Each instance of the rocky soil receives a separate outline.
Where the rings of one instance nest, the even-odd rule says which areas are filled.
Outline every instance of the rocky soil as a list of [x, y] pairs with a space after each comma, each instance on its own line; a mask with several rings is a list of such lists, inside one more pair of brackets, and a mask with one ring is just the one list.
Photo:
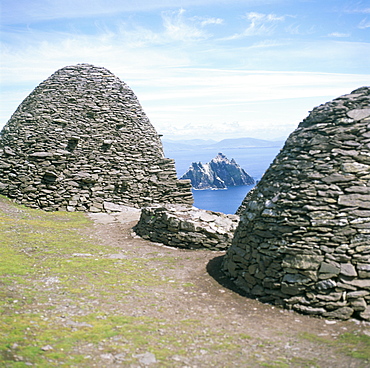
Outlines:
[[[34, 274], [24, 276], [24, 281], [6, 281], [10, 276], [2, 274], [0, 291], [6, 298], [6, 303], [1, 305], [2, 333], [10, 339], [0, 351], [4, 367], [34, 366], [39, 367], [65, 366], [76, 367], [344, 367], [369, 367], [370, 324], [353, 320], [337, 321], [315, 318], [267, 305], [239, 294], [233, 285], [219, 270], [225, 252], [177, 249], [150, 242], [136, 236], [131, 229], [138, 220], [139, 211], [133, 209], [116, 215], [97, 213], [88, 215], [91, 222], [75, 229], [81, 239], [95, 245], [79, 251], [73, 250], [49, 257], [58, 257], [58, 267], [54, 269], [36, 250], [33, 254], [29, 247], [22, 250], [39, 265]], [[59, 221], [56, 214], [47, 214], [14, 205], [2, 198], [0, 202], [1, 220], [14, 218], [13, 226], [21, 237], [21, 221], [34, 221], [31, 217], [38, 213], [42, 224], [44, 216], [53, 216], [51, 221]], [[10, 333], [21, 319], [30, 324], [17, 329], [24, 332], [17, 340]], [[85, 259], [89, 262], [82, 268], [77, 268], [73, 276], [65, 267]], [[34, 356], [26, 353], [25, 344], [32, 345], [35, 350]], [[44, 330], [51, 330], [61, 338], [53, 336], [44, 337]], [[32, 280], [32, 288], [27, 282]]]

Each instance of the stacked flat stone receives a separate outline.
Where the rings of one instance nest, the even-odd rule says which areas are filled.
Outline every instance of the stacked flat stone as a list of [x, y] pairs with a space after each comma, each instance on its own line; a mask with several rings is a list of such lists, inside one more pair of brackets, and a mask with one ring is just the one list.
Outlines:
[[309, 115], [289, 137], [285, 145], [254, 190], [248, 194], [240, 210], [241, 217], [233, 242], [224, 260], [223, 269], [244, 290], [263, 301], [282, 305], [300, 312], [330, 318], [347, 319], [353, 317], [370, 320], [370, 88], [363, 87], [316, 108]]
[[134, 229], [136, 233], [145, 239], [175, 247], [191, 249], [205, 249], [223, 251], [230, 247], [234, 232], [239, 221], [239, 216], [233, 215], [228, 215], [217, 212], [203, 210], [187, 205], [178, 205], [167, 204], [163, 205], [155, 205], [148, 207], [142, 209], [140, 220]]
[[86, 211], [99, 212], [115, 210], [115, 205], [125, 205], [139, 207], [158, 202], [191, 204], [193, 200], [190, 181], [178, 181], [173, 160], [165, 158], [160, 138], [145, 114], [137, 98], [128, 86], [106, 69], [87, 64], [79, 64], [60, 69], [37, 87], [21, 104], [1, 132], [0, 141], [0, 193], [28, 206], [51, 210]]

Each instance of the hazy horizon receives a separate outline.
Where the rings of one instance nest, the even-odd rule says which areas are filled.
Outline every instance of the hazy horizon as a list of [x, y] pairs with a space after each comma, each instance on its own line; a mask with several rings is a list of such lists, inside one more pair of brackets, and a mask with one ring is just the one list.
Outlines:
[[289, 135], [287, 136], [282, 136], [275, 139], [269, 139], [249, 136], [224, 138], [215, 139], [201, 138], [202, 137], [196, 138], [181, 138], [177, 137], [177, 136], [173, 138], [167, 137], [162, 136], [161, 139], [162, 141], [173, 142], [199, 141], [206, 142], [211, 142], [218, 143], [224, 140], [254, 139], [264, 141], [275, 142], [279, 142], [283, 141], [287, 139]]

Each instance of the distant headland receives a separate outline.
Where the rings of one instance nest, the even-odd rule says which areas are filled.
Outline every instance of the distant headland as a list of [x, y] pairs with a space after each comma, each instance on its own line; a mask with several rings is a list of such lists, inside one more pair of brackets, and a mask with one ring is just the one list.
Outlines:
[[230, 161], [223, 153], [218, 153], [210, 162], [205, 164], [193, 162], [189, 169], [180, 179], [190, 179], [193, 189], [225, 189], [232, 186], [249, 185], [254, 185], [255, 183], [254, 179], [249, 175], [238, 165], [234, 159]]

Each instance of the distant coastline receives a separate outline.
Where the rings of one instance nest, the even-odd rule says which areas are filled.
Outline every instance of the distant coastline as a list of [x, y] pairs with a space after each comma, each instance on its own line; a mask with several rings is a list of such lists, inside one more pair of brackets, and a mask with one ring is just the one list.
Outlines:
[[[255, 144], [253, 147], [233, 147], [233, 140], [224, 140], [216, 143], [222, 143], [225, 147], [220, 148], [220, 146], [214, 147], [215, 143], [214, 141], [196, 139], [191, 141], [185, 140], [176, 141], [163, 139], [163, 145], [166, 157], [175, 159], [176, 169], [179, 179], [186, 171], [192, 162], [209, 162], [215, 155], [220, 150], [229, 157], [233, 157], [238, 163], [244, 169], [258, 182], [283, 146], [285, 141], [268, 141], [252, 139]], [[203, 209], [226, 213], [229, 214], [235, 213], [245, 196], [255, 185], [250, 186], [240, 186], [219, 190], [208, 189], [204, 190], [198, 190], [192, 189], [194, 200], [194, 206]], [[243, 139], [249, 140], [249, 138], [238, 138], [236, 141]], [[258, 141], [261, 145], [257, 146]]]

